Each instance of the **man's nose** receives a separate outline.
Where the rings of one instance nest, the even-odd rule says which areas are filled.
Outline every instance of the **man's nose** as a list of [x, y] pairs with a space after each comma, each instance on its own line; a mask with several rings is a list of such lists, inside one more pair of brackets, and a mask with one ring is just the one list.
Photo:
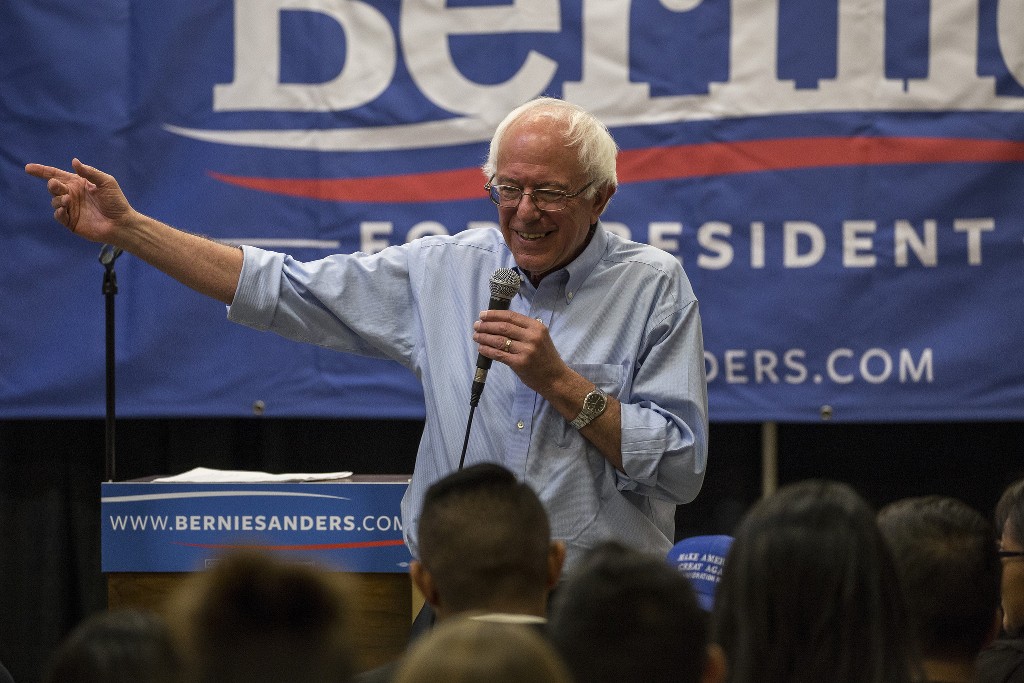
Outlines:
[[523, 220], [536, 220], [543, 212], [538, 209], [531, 193], [524, 193], [519, 202], [516, 208], [516, 212], [518, 217]]

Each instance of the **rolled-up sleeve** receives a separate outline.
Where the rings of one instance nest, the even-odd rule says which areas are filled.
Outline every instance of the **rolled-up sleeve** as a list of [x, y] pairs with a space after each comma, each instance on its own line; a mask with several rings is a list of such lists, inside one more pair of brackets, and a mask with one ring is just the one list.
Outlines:
[[243, 267], [233, 301], [228, 310], [228, 320], [261, 330], [269, 330], [291, 339], [358, 355], [392, 359], [408, 366], [415, 343], [415, 320], [412, 290], [408, 275], [408, 257], [405, 248], [395, 246], [375, 254], [340, 254], [309, 262], [300, 262], [289, 256], [246, 246], [243, 250]]
[[248, 246], [243, 246], [243, 265], [239, 282], [232, 302], [227, 310], [229, 320], [255, 329], [266, 330], [272, 327], [274, 313], [279, 296], [282, 265], [285, 255]]
[[698, 305], [695, 299], [652, 328], [653, 341], [635, 374], [629, 399], [621, 404], [623, 474], [618, 475], [617, 488], [682, 504], [694, 499], [702, 486], [707, 459], [708, 427], [707, 395], [702, 336]]

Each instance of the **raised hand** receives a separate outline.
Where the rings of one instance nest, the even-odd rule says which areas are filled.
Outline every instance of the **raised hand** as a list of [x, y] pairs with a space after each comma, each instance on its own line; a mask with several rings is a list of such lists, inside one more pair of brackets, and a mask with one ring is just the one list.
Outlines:
[[535, 319], [510, 311], [487, 310], [481, 312], [481, 319], [475, 323], [473, 340], [477, 343], [479, 352], [485, 356], [506, 364], [518, 375], [525, 384], [543, 395], [550, 389], [549, 385], [568, 370], [553, 343], [545, 326]]
[[47, 189], [52, 196], [51, 203], [54, 209], [54, 218], [73, 232], [88, 240], [121, 246], [118, 241], [120, 229], [130, 221], [134, 212], [114, 177], [95, 168], [84, 164], [76, 158], [72, 162], [73, 173], [57, 168], [33, 163], [26, 165], [25, 170], [29, 174], [47, 181]]
[[[540, 394], [568, 421], [574, 419], [581, 409], [584, 397], [595, 385], [570, 368], [560, 356], [545, 325], [541, 322], [513, 311], [490, 310], [482, 311], [480, 320], [474, 323], [473, 339], [478, 345], [478, 353], [509, 366], [524, 384]], [[608, 407], [602, 417], [590, 423], [581, 434], [598, 448], [607, 460], [620, 471], [624, 471], [621, 450], [621, 410], [619, 402], [614, 397], [609, 399]]]
[[114, 177], [74, 159], [72, 165], [74, 172], [37, 164], [28, 164], [24, 169], [31, 175], [46, 180], [56, 220], [83, 238], [119, 247], [166, 273], [191, 288], [224, 303], [230, 303], [236, 290], [243, 262], [242, 251], [238, 248], [177, 229], [134, 210], [129, 204]]

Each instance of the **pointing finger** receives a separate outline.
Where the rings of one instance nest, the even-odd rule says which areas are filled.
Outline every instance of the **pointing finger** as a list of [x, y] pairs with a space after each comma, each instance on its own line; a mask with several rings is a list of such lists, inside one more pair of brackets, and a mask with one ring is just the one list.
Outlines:
[[30, 163], [25, 166], [26, 173], [35, 177], [46, 180], [57, 178], [58, 179], [63, 179], [73, 175], [58, 168], [34, 163]]

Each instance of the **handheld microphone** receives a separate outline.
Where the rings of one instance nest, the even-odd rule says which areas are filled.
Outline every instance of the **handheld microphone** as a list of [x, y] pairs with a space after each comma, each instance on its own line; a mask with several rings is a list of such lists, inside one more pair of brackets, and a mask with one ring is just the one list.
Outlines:
[[[488, 304], [488, 310], [508, 310], [512, 299], [519, 290], [521, 283], [521, 278], [514, 269], [502, 268], [494, 272], [490, 280], [490, 300]], [[488, 371], [493, 360], [478, 353], [478, 355], [471, 391], [470, 405], [476, 408], [482, 394]]]

